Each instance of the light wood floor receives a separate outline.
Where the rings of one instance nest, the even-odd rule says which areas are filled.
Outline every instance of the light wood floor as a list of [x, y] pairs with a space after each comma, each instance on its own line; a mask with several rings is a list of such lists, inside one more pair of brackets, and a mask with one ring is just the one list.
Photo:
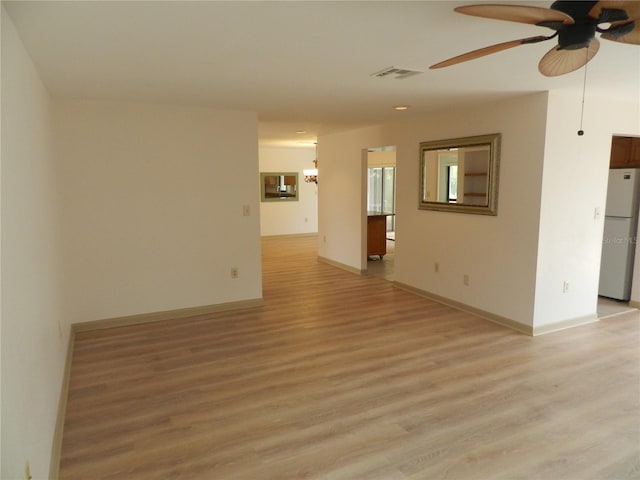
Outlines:
[[377, 276], [385, 279], [386, 280], [393, 281], [395, 276], [394, 274], [395, 266], [395, 241], [387, 239], [386, 243], [387, 247], [387, 253], [381, 260], [377, 256], [369, 257], [367, 263], [367, 275]]
[[400, 290], [381, 278], [354, 275], [316, 261], [314, 237], [264, 240], [264, 307], [172, 321], [77, 334], [61, 461], [61, 480], [112, 479], [195, 479], [254, 480], [323, 479], [327, 480], [474, 479], [614, 480], [640, 478], [640, 383], [639, 314], [635, 312], [570, 330], [532, 338]]

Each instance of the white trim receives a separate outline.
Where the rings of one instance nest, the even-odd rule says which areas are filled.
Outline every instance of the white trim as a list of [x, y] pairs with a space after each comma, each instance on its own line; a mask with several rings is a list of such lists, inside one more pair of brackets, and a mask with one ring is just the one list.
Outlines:
[[62, 381], [54, 431], [49, 471], [49, 480], [58, 480], [59, 476], [59, 470], [61, 457], [63, 434], [70, 380], [70, 376], [75, 339], [75, 334], [73, 326], [71, 326], [69, 335], [65, 365]]
[[401, 289], [429, 299], [475, 315], [481, 318], [522, 333], [529, 335], [533, 335], [532, 327], [510, 319], [467, 305], [463, 303], [440, 296], [427, 291], [423, 290], [398, 282], [393, 282], [394, 286]]
[[262, 298], [256, 298], [247, 300], [179, 309], [166, 311], [148, 313], [91, 321], [75, 323], [72, 326], [74, 333], [79, 332], [133, 325], [148, 323], [166, 320], [171, 320], [226, 311], [263, 306], [264, 302]]
[[533, 327], [533, 335], [535, 336], [550, 333], [596, 322], [600, 320], [596, 314], [588, 315], [589, 316], [578, 317], [548, 324]]
[[261, 238], [268, 239], [284, 238], [305, 237], [310, 237], [317, 236], [318, 232], [306, 232], [304, 233], [283, 234], [267, 235], [261, 235]]
[[364, 275], [366, 272], [366, 270], [361, 270], [351, 266], [326, 258], [327, 257], [318, 256], [318, 261], [341, 269], [359, 275]]

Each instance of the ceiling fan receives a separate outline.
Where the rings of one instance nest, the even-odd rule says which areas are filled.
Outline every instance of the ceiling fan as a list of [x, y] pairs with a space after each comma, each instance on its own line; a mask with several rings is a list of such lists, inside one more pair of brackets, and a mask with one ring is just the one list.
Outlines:
[[549, 28], [555, 31], [552, 35], [546, 36], [540, 35], [497, 44], [462, 54], [430, 66], [431, 69], [446, 67], [484, 56], [521, 45], [536, 43], [558, 37], [558, 44], [543, 56], [538, 65], [540, 72], [546, 76], [558, 76], [579, 69], [595, 56], [599, 48], [599, 40], [595, 37], [595, 33], [600, 33], [601, 38], [618, 42], [640, 45], [640, 1], [607, 0], [603, 1], [577, 1], [565, 0], [554, 2], [549, 8], [501, 4], [480, 4], [463, 6], [453, 9], [457, 12], [473, 16], [531, 24]]

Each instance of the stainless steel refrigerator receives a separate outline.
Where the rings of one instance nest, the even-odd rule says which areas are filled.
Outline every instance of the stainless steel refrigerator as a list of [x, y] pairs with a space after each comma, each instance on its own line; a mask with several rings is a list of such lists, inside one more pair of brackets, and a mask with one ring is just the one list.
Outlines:
[[636, 240], [640, 178], [640, 169], [611, 169], [609, 173], [603, 241], [599, 288], [599, 295], [615, 299], [626, 301], [630, 299]]

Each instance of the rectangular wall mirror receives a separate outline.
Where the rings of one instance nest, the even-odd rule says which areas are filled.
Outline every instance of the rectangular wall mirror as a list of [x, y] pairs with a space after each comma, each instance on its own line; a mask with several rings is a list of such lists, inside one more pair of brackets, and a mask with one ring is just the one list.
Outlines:
[[261, 173], [261, 198], [263, 202], [272, 201], [298, 201], [298, 172], [268, 172], [266, 173]]
[[424, 142], [420, 143], [420, 209], [491, 215], [497, 215], [498, 183], [501, 134], [490, 134], [479, 136]]

